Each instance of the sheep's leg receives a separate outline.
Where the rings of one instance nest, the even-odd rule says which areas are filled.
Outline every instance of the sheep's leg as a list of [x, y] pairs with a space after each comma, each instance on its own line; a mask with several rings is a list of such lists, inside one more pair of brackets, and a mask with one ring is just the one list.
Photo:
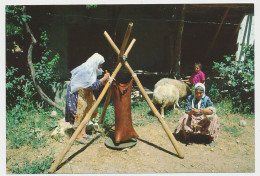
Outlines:
[[176, 103], [177, 108], [179, 108], [180, 107], [178, 103], [178, 100]]
[[161, 107], [161, 115], [164, 119], [164, 110], [165, 106], [163, 104]]
[[179, 109], [178, 99], [175, 104], [174, 102], [174, 113], [179, 113], [178, 107]]

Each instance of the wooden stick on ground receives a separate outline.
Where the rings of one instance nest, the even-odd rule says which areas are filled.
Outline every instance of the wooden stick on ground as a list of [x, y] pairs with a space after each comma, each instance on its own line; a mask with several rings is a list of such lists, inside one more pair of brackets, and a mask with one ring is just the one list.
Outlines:
[[[74, 141], [80, 132], [87, 123], [104, 96], [109, 87], [111, 83], [108, 81], [102, 91], [98, 98], [89, 111], [86, 115], [83, 120], [77, 128], [70, 139], [68, 144], [55, 161], [52, 166], [49, 170], [49, 173], [54, 173], [56, 169], [61, 162], [65, 155], [70, 149]], [[121, 52], [124, 52], [125, 45], [124, 47], [123, 45], [127, 43], [130, 33], [132, 26], [132, 24], [129, 24], [125, 37], [123, 42]], [[111, 77], [114, 78], [122, 66], [121, 61], [117, 66], [113, 73]]]

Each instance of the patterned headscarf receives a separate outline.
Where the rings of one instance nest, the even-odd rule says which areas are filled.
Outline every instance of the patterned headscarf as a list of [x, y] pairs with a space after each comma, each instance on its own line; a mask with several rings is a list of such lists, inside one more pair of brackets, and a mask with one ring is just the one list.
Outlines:
[[192, 108], [194, 108], [194, 104], [196, 99], [195, 95], [195, 91], [198, 90], [202, 90], [203, 92], [203, 96], [202, 97], [199, 101], [198, 104], [198, 109], [200, 109], [202, 101], [202, 98], [203, 98], [206, 96], [205, 93], [205, 85], [201, 83], [197, 83], [194, 87], [194, 97], [192, 101]]

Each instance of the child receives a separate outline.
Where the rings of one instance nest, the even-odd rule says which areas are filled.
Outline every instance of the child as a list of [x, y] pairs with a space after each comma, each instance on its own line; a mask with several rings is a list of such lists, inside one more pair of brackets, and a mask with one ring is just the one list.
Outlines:
[[195, 71], [191, 76], [189, 79], [185, 80], [180, 80], [183, 82], [190, 82], [192, 89], [192, 90], [194, 89], [194, 85], [198, 84], [196, 83], [201, 83], [205, 85], [205, 74], [201, 71], [202, 67], [203, 66], [199, 63], [195, 63], [194, 66], [194, 71]]

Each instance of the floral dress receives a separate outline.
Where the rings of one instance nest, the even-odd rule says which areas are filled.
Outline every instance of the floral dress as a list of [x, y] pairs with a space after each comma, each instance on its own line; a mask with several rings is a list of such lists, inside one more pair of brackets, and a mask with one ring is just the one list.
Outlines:
[[[101, 88], [102, 86], [101, 82], [97, 78], [97, 81], [90, 86], [92, 87], [81, 89], [73, 93], [71, 91], [71, 86], [70, 84], [68, 85], [66, 102], [65, 113], [65, 121], [68, 122], [69, 122], [74, 125], [74, 127], [80, 126], [79, 125], [96, 100], [93, 93], [93, 90], [97, 90]], [[98, 118], [98, 113], [97, 108], [92, 115], [92, 118]]]
[[[214, 142], [218, 139], [219, 129], [219, 119], [216, 113], [216, 109], [213, 106], [213, 104], [209, 97], [205, 98], [207, 97], [202, 98], [201, 108], [205, 108], [210, 109], [213, 113], [210, 115], [204, 115], [200, 113], [196, 115], [189, 116], [188, 113], [192, 108], [192, 96], [194, 95], [190, 95], [187, 99], [187, 101], [185, 109], [185, 114], [179, 119], [179, 123], [175, 133], [180, 133], [178, 132], [182, 131], [184, 135], [184, 137], [191, 133], [196, 134], [200, 134], [209, 135]], [[195, 108], [198, 109], [198, 102], [200, 101], [195, 100], [194, 105]]]

